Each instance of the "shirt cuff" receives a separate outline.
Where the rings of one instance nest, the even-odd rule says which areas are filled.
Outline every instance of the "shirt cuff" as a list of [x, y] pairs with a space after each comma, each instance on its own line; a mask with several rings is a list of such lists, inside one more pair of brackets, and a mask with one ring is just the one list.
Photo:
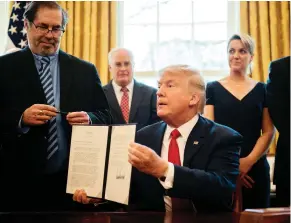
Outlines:
[[88, 113], [87, 114], [87, 115], [89, 119], [89, 125], [93, 124], [92, 123], [92, 121]]
[[174, 167], [173, 163], [168, 162], [168, 169], [165, 176], [166, 177], [164, 181], [159, 180], [161, 184], [164, 188], [165, 189], [171, 189], [173, 187], [174, 175]]
[[22, 122], [23, 114], [22, 114], [19, 121], [18, 126], [18, 132], [22, 134], [24, 134], [28, 133], [28, 132], [30, 129], [30, 127], [24, 127], [22, 126]]

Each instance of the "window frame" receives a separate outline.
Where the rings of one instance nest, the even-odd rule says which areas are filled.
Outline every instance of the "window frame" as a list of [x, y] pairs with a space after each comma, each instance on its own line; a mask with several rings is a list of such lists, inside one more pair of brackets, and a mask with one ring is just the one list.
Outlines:
[[[228, 8], [227, 11], [227, 18], [233, 18], [231, 19], [227, 19], [227, 36], [228, 38], [235, 33], [239, 33], [240, 27], [240, 1], [227, 1]], [[124, 1], [118, 1], [117, 6], [118, 19], [117, 24], [117, 46], [120, 47], [124, 46], [124, 9]], [[217, 79], [222, 77], [228, 75], [229, 69], [220, 69], [218, 70], [200, 70], [205, 78], [206, 79], [213, 79], [213, 77], [217, 77]], [[144, 77], [149, 78], [156, 77], [158, 71], [152, 70], [154, 71], [139, 71], [135, 70], [134, 74], [135, 78]], [[196, 24], [218, 23], [222, 21], [220, 21], [194, 22], [194, 16], [192, 16], [192, 27]], [[156, 38], [159, 43], [159, 26], [157, 26], [157, 36]], [[159, 4], [157, 4], [157, 16], [159, 16]], [[195, 4], [193, 0], [191, 4]], [[193, 33], [192, 31], [192, 41], [193, 39]], [[168, 25], [172, 25], [169, 22]], [[181, 22], [179, 25], [183, 25]], [[191, 28], [194, 29], [194, 27]]]

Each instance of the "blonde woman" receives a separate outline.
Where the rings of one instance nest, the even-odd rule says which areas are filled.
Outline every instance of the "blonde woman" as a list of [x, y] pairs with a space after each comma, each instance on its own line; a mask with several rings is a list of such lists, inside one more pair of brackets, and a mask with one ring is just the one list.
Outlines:
[[250, 208], [265, 208], [269, 206], [270, 186], [269, 166], [266, 158], [266, 154], [274, 135], [274, 127], [269, 115], [268, 109], [266, 105], [266, 99], [265, 84], [254, 80], [247, 75], [247, 71], [254, 57], [254, 43], [251, 37], [247, 35], [241, 35], [235, 34], [230, 39], [227, 46], [228, 54], [228, 59], [230, 70], [230, 74], [221, 80], [208, 83], [206, 93], [207, 100], [204, 112], [204, 116], [219, 123], [230, 127], [239, 132], [243, 137], [243, 143], [240, 154], [240, 179], [243, 186], [242, 192], [243, 196], [243, 209]]

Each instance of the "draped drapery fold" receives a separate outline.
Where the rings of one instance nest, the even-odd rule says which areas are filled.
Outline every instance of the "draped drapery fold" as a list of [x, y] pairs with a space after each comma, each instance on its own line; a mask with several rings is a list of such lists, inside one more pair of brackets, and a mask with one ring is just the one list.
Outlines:
[[[279, 58], [290, 55], [290, 1], [242, 1], [240, 4], [240, 20], [241, 32], [248, 34], [254, 38], [256, 44], [255, 51], [255, 55], [252, 68], [253, 67], [251, 75], [255, 80], [264, 82], [266, 83], [268, 76], [268, 67], [270, 62]], [[275, 153], [276, 143], [275, 139], [270, 148], [270, 152], [271, 154]], [[278, 137], [278, 132], [276, 135], [276, 140]]]
[[254, 61], [252, 73], [252, 77], [256, 80], [266, 82], [268, 75], [268, 66], [271, 61], [286, 56], [290, 55], [290, 2], [276, 1], [242, 1], [240, 4], [240, 10], [241, 32], [248, 34], [254, 38], [256, 44]]
[[106, 84], [111, 78], [108, 69], [108, 65], [107, 56], [110, 49], [116, 46], [116, 2], [112, 1], [59, 1], [58, 3], [68, 12], [69, 18], [69, 22], [67, 26], [66, 31], [63, 36], [61, 44], [61, 49], [68, 53], [92, 63], [97, 67], [102, 84]]

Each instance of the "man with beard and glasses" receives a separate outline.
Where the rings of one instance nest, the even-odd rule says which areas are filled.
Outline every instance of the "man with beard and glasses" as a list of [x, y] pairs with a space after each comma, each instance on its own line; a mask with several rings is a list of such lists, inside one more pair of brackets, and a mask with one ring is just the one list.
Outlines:
[[137, 131], [143, 127], [154, 123], [161, 120], [157, 117], [156, 109], [156, 94], [157, 90], [155, 88], [148, 86], [133, 79], [134, 58], [132, 53], [130, 50], [123, 48], [114, 48], [109, 52], [108, 57], [109, 69], [113, 77], [113, 80], [103, 88], [109, 104], [112, 116], [112, 120], [114, 124], [137, 123]]
[[8, 54], [0, 57], [0, 102], [1, 106], [0, 117], [0, 136], [1, 140], [0, 155], [0, 170], [1, 182], [0, 187], [2, 194], [0, 201], [0, 211], [17, 211], [70, 210], [74, 205], [70, 195], [66, 195], [66, 183], [71, 130], [71, 125], [84, 124], [106, 124], [111, 122], [110, 117], [109, 107], [99, 79], [97, 71], [94, 65], [67, 54], [59, 49], [61, 38], [68, 20], [66, 12], [55, 1], [31, 2], [24, 14], [24, 26], [27, 32], [28, 47], [20, 51]]

